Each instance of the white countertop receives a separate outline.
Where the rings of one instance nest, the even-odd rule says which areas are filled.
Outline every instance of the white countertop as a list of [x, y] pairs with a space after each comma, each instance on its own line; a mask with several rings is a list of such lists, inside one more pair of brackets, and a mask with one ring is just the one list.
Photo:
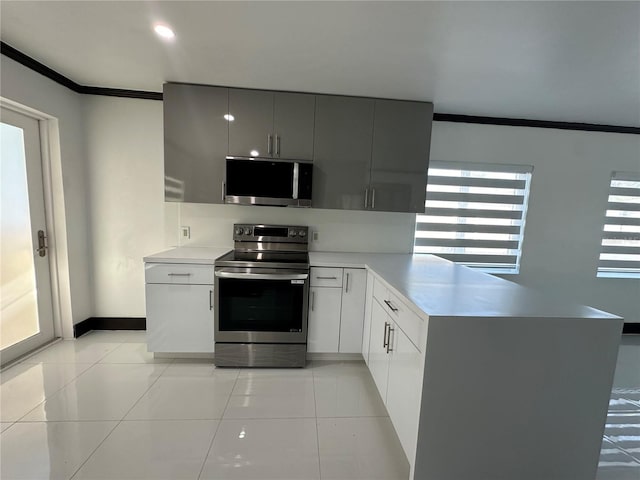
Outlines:
[[[596, 309], [556, 299], [534, 290], [503, 279], [464, 267], [432, 255], [365, 253], [309, 252], [311, 266], [351, 268], [368, 268], [390, 286], [395, 292], [409, 301], [416, 314], [432, 317], [509, 317], [532, 318], [586, 318], [621, 319], [616, 316]], [[210, 247], [178, 247], [144, 257], [144, 262], [165, 263], [189, 263], [213, 265], [216, 259], [228, 252], [230, 248]]]
[[215, 260], [231, 250], [230, 248], [210, 247], [177, 247], [165, 251], [147, 256], [143, 258], [143, 262], [158, 263], [182, 263], [205, 264], [213, 265]]
[[340, 253], [310, 252], [310, 266], [368, 268], [387, 283], [394, 290], [414, 304], [418, 314], [423, 312], [432, 317], [509, 317], [532, 318], [587, 318], [620, 319], [620, 317], [592, 308], [552, 298], [537, 291], [497, 277], [470, 269], [432, 255]]

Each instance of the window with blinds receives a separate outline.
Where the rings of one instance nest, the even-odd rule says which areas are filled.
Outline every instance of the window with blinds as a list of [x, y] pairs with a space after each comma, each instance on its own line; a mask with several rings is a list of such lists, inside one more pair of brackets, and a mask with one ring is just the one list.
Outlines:
[[425, 253], [434, 254], [465, 265], [491, 273], [518, 273], [520, 261], [526, 213], [533, 167], [529, 166], [431, 161], [429, 169], [424, 215], [417, 215], [414, 248], [414, 253]]
[[611, 180], [602, 238], [597, 273], [597, 277], [640, 278], [640, 173], [613, 172]]

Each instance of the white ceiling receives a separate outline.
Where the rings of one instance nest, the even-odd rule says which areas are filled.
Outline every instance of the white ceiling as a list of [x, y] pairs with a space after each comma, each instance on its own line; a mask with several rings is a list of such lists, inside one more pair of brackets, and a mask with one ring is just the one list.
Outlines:
[[[94, 1], [42, 2], [1, 0], [1, 40], [77, 82], [85, 85], [161, 92], [163, 82], [170, 81], [434, 101], [436, 112], [636, 126], [640, 126], [640, 2], [399, 2], [318, 2]], [[172, 44], [158, 40], [150, 26], [159, 21], [172, 25], [177, 35]]]

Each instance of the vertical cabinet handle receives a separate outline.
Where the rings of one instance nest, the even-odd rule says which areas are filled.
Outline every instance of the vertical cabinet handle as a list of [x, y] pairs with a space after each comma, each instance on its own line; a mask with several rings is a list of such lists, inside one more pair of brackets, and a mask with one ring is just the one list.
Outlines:
[[374, 209], [375, 209], [375, 188], [372, 188], [371, 191], [372, 191], [371, 200], [371, 208]]
[[225, 181], [223, 181], [222, 184], [222, 203], [225, 203], [226, 185]]
[[389, 353], [389, 352], [393, 352], [392, 343], [391, 333], [396, 331], [395, 330], [395, 329], [390, 326], [392, 325], [389, 325], [388, 335], [387, 344], [387, 348], [386, 352]]
[[268, 154], [271, 155], [273, 150], [273, 138], [272, 134], [268, 134]]
[[368, 207], [368, 206], [369, 188], [365, 188], [364, 208], [367, 209]]
[[312, 292], [311, 310], [312, 311], [314, 311], [315, 305], [315, 291]]
[[280, 157], [280, 136], [278, 135], [276, 135], [276, 156]]
[[346, 286], [345, 293], [348, 293], [349, 291], [349, 284], [350, 274], [348, 271], [346, 274]]
[[383, 344], [383, 348], [388, 348], [388, 343], [387, 336], [388, 330], [387, 330], [390, 325], [388, 322], [385, 322], [384, 327]]
[[213, 294], [213, 290], [210, 290], [209, 293], [209, 309], [212, 310], [213, 310], [213, 302], [212, 298]]

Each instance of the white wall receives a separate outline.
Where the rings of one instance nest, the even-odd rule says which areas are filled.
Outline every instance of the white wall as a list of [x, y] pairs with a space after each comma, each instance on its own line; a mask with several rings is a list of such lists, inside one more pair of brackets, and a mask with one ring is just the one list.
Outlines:
[[63, 328], [66, 336], [72, 333], [71, 326], [91, 316], [93, 312], [92, 301], [90, 250], [90, 235], [88, 221], [89, 207], [87, 203], [86, 188], [85, 148], [81, 96], [62, 86], [4, 56], [0, 56], [0, 96], [36, 110], [57, 119], [59, 130], [59, 157], [54, 157], [53, 174], [55, 182], [62, 184], [64, 192], [54, 192], [54, 199], [61, 201], [55, 226], [62, 225], [67, 227], [56, 232], [60, 253], [58, 257], [62, 299]]
[[[144, 290], [141, 257], [180, 243], [178, 226], [191, 226], [191, 239], [182, 241], [182, 245], [203, 245], [231, 247], [231, 227], [234, 222], [255, 222], [304, 224], [319, 232], [319, 241], [310, 245], [312, 250], [403, 252], [411, 251], [415, 216], [407, 214], [193, 204], [163, 203], [162, 106], [160, 102], [102, 97], [86, 97], [86, 109], [92, 212], [91, 219], [95, 248], [93, 257], [94, 275], [95, 316], [144, 316]], [[612, 170], [640, 170], [640, 136], [630, 135], [434, 122], [431, 159], [534, 165], [534, 170], [520, 275], [507, 278], [577, 303], [582, 303], [622, 315], [629, 321], [640, 321], [640, 281], [625, 279], [597, 279], [595, 275], [610, 174]]]
[[[412, 236], [415, 226], [415, 215], [407, 214], [316, 209], [196, 204], [167, 204], [167, 210], [178, 209], [177, 217], [173, 212], [169, 213], [174, 220], [173, 232], [178, 232], [178, 225], [191, 227], [190, 240], [171, 239], [174, 245], [187, 245], [191, 246], [208, 245], [233, 248], [232, 229], [234, 223], [261, 223], [303, 225], [309, 226], [310, 230], [317, 233], [317, 241], [312, 240], [309, 246], [310, 250], [319, 251], [408, 253], [412, 251]], [[167, 225], [173, 224], [167, 221]]]
[[162, 102], [87, 95], [84, 99], [89, 175], [89, 195], [92, 208], [90, 221], [93, 240], [93, 254], [91, 260], [93, 267], [94, 317], [145, 317], [143, 256], [163, 250], [166, 244], [164, 236], [164, 188], [163, 153]]
[[532, 128], [435, 122], [432, 135], [431, 159], [447, 161], [471, 161], [530, 165], [534, 166], [524, 239], [520, 275], [505, 278], [568, 300], [602, 309], [625, 317], [626, 321], [640, 322], [640, 279], [595, 278], [611, 173], [615, 170], [640, 172], [640, 136], [611, 133], [585, 132]]

